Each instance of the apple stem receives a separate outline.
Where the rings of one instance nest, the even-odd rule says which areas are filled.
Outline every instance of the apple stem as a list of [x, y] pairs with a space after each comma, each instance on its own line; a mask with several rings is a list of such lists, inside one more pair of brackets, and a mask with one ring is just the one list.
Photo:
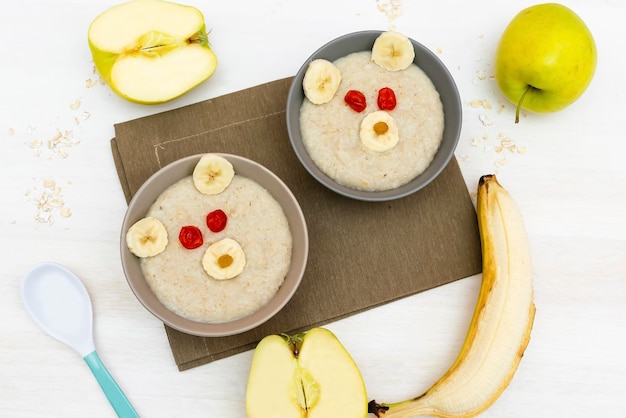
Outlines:
[[284, 333], [282, 333], [281, 336], [287, 343], [289, 345], [292, 347], [292, 351], [295, 357], [299, 356], [300, 349], [303, 341], [304, 333], [298, 334], [292, 336]]
[[381, 405], [375, 402], [377, 401], [373, 400], [368, 403], [368, 413], [373, 414], [377, 417], [380, 417], [385, 414], [385, 412], [389, 410], [388, 406]]
[[522, 103], [527, 93], [532, 89], [535, 89], [530, 85], [528, 85], [526, 89], [520, 98], [517, 105], [515, 116], [515, 122], [516, 124], [519, 123], [519, 116], [521, 108]]

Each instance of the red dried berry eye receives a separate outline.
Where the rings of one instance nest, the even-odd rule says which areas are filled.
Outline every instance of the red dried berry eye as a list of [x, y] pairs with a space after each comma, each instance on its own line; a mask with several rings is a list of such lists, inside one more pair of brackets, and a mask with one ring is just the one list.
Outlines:
[[199, 247], [203, 244], [203, 240], [202, 233], [198, 227], [192, 226], [183, 226], [179, 233], [179, 240], [182, 245], [187, 249], [194, 249]]
[[396, 97], [394, 92], [391, 88], [385, 87], [380, 89], [378, 95], [377, 103], [380, 110], [393, 110], [396, 106]]
[[363, 111], [366, 107], [366, 99], [363, 93], [357, 90], [349, 90], [344, 97], [344, 101], [354, 110], [359, 113]]
[[207, 227], [213, 232], [219, 232], [223, 230], [226, 226], [227, 222], [227, 216], [220, 208], [209, 213], [206, 218]]

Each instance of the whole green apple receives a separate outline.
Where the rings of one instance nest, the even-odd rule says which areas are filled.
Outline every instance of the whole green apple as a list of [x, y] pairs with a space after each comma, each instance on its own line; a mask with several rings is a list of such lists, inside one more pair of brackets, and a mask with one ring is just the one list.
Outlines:
[[532, 6], [523, 10], [513, 18], [503, 33], [497, 48], [495, 64], [495, 77], [499, 87], [507, 98], [517, 106], [515, 123], [519, 123], [519, 113], [521, 108], [540, 113], [555, 112], [567, 107], [581, 96], [593, 78], [597, 61], [597, 50], [592, 34], [582, 19], [570, 9], [554, 2]]

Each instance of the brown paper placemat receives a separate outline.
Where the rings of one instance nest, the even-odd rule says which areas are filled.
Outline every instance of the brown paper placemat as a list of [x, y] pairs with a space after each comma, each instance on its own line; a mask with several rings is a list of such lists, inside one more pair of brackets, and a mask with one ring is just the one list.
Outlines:
[[184, 156], [206, 152], [223, 152], [237, 154], [254, 160], [268, 167], [288, 185], [300, 203], [309, 227], [310, 253], [307, 268], [300, 288], [282, 311], [260, 327], [236, 336], [209, 338], [191, 336], [165, 326], [175, 361], [181, 371], [254, 348], [259, 340], [268, 334], [301, 332], [415, 293], [479, 273], [481, 269], [480, 241], [475, 210], [455, 158], [435, 181], [417, 193], [399, 200], [388, 202], [362, 202], [340, 196], [320, 185], [300, 164], [290, 145], [286, 129], [285, 106], [291, 78], [287, 78], [170, 111], [114, 125], [116, 136], [111, 142], [113, 155], [127, 202], [146, 179], [160, 168]]

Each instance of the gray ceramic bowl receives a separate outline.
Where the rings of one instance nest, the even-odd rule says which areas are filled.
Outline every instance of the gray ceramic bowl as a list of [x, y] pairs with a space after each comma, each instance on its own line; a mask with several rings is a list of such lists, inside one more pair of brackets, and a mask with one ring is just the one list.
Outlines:
[[235, 169], [235, 173], [254, 180], [268, 191], [281, 204], [290, 226], [293, 242], [291, 263], [283, 284], [270, 302], [259, 310], [247, 317], [227, 323], [201, 323], [184, 318], [167, 309], [157, 298], [148, 286], [141, 269], [139, 259], [128, 250], [125, 239], [126, 233], [133, 224], [145, 216], [149, 208], [160, 194], [169, 186], [181, 179], [192, 174], [193, 170], [201, 155], [190, 156], [174, 162], [161, 169], [147, 180], [136, 193], [130, 203], [124, 218], [121, 232], [120, 247], [123, 270], [132, 291], [145, 308], [170, 327], [191, 335], [210, 337], [233, 335], [249, 330], [267, 321], [283, 308], [293, 295], [300, 284], [306, 266], [308, 255], [308, 233], [305, 219], [296, 198], [282, 181], [266, 168], [257, 163], [243, 157], [227, 154], [219, 154], [229, 160]]
[[320, 170], [312, 160], [303, 144], [300, 127], [300, 107], [305, 97], [302, 86], [303, 78], [309, 64], [314, 59], [322, 58], [332, 61], [354, 52], [371, 50], [373, 43], [383, 31], [362, 31], [344, 35], [329, 42], [313, 53], [305, 62], [297, 73], [289, 90], [286, 110], [288, 132], [292, 147], [303, 166], [315, 179], [328, 188], [344, 196], [365, 201], [386, 201], [404, 197], [423, 188], [436, 178], [447, 165], [453, 156], [459, 138], [462, 121], [462, 112], [460, 96], [453, 78], [448, 70], [435, 54], [419, 43], [411, 39], [415, 52], [415, 63], [429, 76], [439, 93], [443, 106], [445, 118], [443, 138], [439, 149], [429, 167], [422, 173], [409, 182], [395, 189], [382, 191], [361, 191], [339, 184]]

